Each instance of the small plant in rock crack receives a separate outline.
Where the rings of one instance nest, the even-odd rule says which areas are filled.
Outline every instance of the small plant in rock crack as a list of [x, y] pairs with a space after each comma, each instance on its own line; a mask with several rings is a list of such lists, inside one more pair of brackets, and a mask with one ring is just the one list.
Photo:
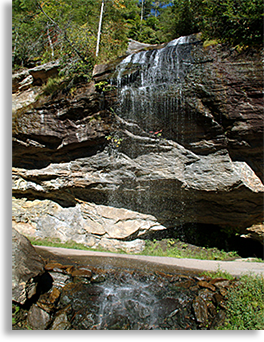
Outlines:
[[120, 147], [121, 143], [123, 140], [123, 138], [119, 138], [118, 136], [114, 135], [109, 135], [104, 137], [110, 142], [110, 146], [113, 148], [117, 148]]
[[149, 133], [153, 135], [154, 135], [154, 137], [160, 138], [162, 134], [162, 129], [158, 131], [150, 131]]
[[107, 81], [102, 81], [97, 83], [96, 82], [95, 87], [98, 92], [105, 92], [110, 91], [115, 89], [115, 86], [110, 85]]

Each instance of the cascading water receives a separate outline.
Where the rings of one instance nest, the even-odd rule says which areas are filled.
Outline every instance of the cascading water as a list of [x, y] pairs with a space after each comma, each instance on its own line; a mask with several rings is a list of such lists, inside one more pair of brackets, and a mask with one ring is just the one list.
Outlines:
[[114, 78], [118, 88], [119, 94], [119, 103], [116, 109], [117, 114], [123, 118], [135, 122], [140, 122], [142, 127], [146, 132], [162, 130], [166, 130], [166, 139], [176, 138], [180, 143], [183, 138], [182, 133], [184, 130], [185, 113], [179, 110], [184, 99], [182, 96], [182, 82], [188, 69], [192, 62], [190, 53], [191, 47], [191, 37], [186, 36], [176, 39], [167, 44], [164, 48], [153, 50], [139, 52], [128, 56], [119, 64]]
[[129, 270], [113, 270], [108, 269], [107, 275], [103, 281], [97, 284], [92, 284], [79, 282], [71, 283], [62, 290], [60, 301], [62, 305], [71, 303], [72, 308], [71, 319], [72, 328], [76, 330], [141, 330], [172, 329], [195, 329], [199, 327], [196, 320], [192, 307], [197, 294], [197, 286], [193, 286], [198, 282], [194, 278], [184, 275], [167, 276], [163, 273], [161, 276], [146, 272], [145, 273]]
[[154, 324], [157, 320], [157, 316], [154, 311], [154, 304], [158, 300], [154, 293], [149, 288], [149, 284], [136, 280], [130, 275], [126, 280], [122, 282], [114, 283], [113, 281], [103, 284], [103, 291], [98, 300], [99, 306], [97, 329], [107, 329], [109, 325], [117, 325], [115, 326], [126, 325], [131, 329], [137, 330], [144, 329], [150, 329], [154, 328]]
[[[186, 127], [191, 127], [193, 112], [189, 113], [186, 109], [184, 93], [185, 79], [189, 69], [193, 66], [193, 61], [191, 52], [194, 44], [198, 43], [194, 36], [185, 36], [174, 40], [169, 43], [163, 48], [143, 51], [129, 55], [117, 66], [116, 71], [112, 76], [111, 84], [117, 86], [118, 94], [118, 103], [114, 110], [118, 116], [132, 126], [133, 124], [141, 130], [140, 135], [156, 139], [157, 151], [159, 147], [159, 141], [162, 139], [172, 140], [184, 146], [186, 138]], [[144, 208], [145, 212], [149, 212], [148, 207], [154, 199], [149, 190], [150, 187], [145, 180], [144, 187], [144, 191], [140, 192], [140, 185], [136, 185], [138, 190], [132, 199], [133, 204], [130, 204], [132, 209], [139, 210], [139, 208]], [[177, 216], [182, 218], [182, 222], [184, 222], [184, 210], [185, 204], [181, 190], [179, 190]], [[141, 153], [137, 144], [131, 143], [129, 149], [126, 153], [130, 158], [135, 158]], [[109, 200], [108, 204], [116, 206], [115, 194], [114, 192], [109, 195]], [[178, 219], [179, 225], [181, 225], [181, 219]], [[132, 128], [131, 132], [137, 134]]]

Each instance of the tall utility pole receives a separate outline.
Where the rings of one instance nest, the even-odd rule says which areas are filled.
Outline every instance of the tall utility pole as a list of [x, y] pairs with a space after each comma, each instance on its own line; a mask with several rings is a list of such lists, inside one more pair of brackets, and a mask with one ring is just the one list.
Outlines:
[[101, 31], [102, 19], [103, 15], [104, 1], [105, 0], [102, 0], [101, 9], [99, 23], [98, 31], [97, 40], [96, 52], [96, 56], [98, 56], [99, 50], [100, 39]]

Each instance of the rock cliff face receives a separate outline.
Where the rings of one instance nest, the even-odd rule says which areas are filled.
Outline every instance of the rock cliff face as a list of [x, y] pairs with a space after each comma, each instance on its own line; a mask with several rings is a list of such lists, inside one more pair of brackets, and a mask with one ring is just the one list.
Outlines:
[[70, 92], [61, 92], [50, 98], [40, 99], [27, 108], [15, 112], [13, 132], [13, 217], [15, 226], [36, 236], [55, 236], [64, 240], [71, 239], [93, 246], [101, 245], [113, 249], [141, 250], [144, 245], [142, 238], [155, 231], [195, 223], [213, 225], [245, 234], [250, 226], [260, 226], [263, 219], [263, 120], [262, 75], [260, 56], [256, 53], [245, 55], [219, 46], [204, 48], [194, 36], [169, 43], [166, 47], [136, 53], [125, 58], [117, 68], [112, 65], [95, 68], [94, 81], [88, 84], [81, 84]]

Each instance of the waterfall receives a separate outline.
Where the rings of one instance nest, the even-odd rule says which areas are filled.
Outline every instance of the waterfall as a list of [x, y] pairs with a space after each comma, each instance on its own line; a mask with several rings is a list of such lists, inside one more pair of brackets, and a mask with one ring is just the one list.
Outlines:
[[[114, 110], [117, 116], [133, 128], [133, 124], [139, 128], [140, 132], [130, 131], [134, 134], [155, 139], [157, 148], [155, 153], [159, 153], [158, 148], [160, 141], [171, 140], [184, 146], [186, 135], [186, 126], [190, 126], [191, 114], [186, 111], [185, 98], [185, 79], [188, 74], [189, 69], [193, 67], [193, 58], [191, 53], [194, 45], [198, 43], [194, 36], [186, 36], [175, 39], [162, 48], [137, 52], [129, 55], [121, 61], [112, 77], [111, 81], [112, 85], [116, 85], [118, 93], [118, 103]], [[145, 179], [143, 188], [138, 181], [132, 192], [129, 202], [130, 209], [147, 213], [151, 213], [151, 207], [155, 207], [152, 189], [152, 184]], [[185, 200], [182, 189], [178, 186], [177, 209], [175, 213], [178, 222], [184, 222], [185, 209]], [[126, 155], [133, 159], [137, 158], [141, 154], [147, 154], [146, 148], [146, 144], [142, 147], [142, 151], [140, 151], [141, 146], [133, 141], [124, 150]], [[117, 193], [113, 192], [108, 197], [108, 204], [121, 207], [120, 198]], [[126, 179], [126, 186], [130, 180]], [[131, 182], [131, 188], [133, 188], [133, 182]], [[143, 189], [142, 191], [136, 189]]]
[[175, 140], [182, 140], [184, 135], [182, 132], [184, 131], [185, 114], [180, 111], [182, 101], [184, 101], [182, 94], [182, 83], [189, 68], [192, 64], [191, 51], [192, 36], [185, 36], [174, 40], [161, 49], [143, 51], [129, 55], [118, 66], [112, 82], [117, 84], [119, 95], [119, 104], [116, 110], [121, 117], [132, 122], [140, 122], [143, 129], [147, 132], [162, 130], [166, 129], [167, 138]]

